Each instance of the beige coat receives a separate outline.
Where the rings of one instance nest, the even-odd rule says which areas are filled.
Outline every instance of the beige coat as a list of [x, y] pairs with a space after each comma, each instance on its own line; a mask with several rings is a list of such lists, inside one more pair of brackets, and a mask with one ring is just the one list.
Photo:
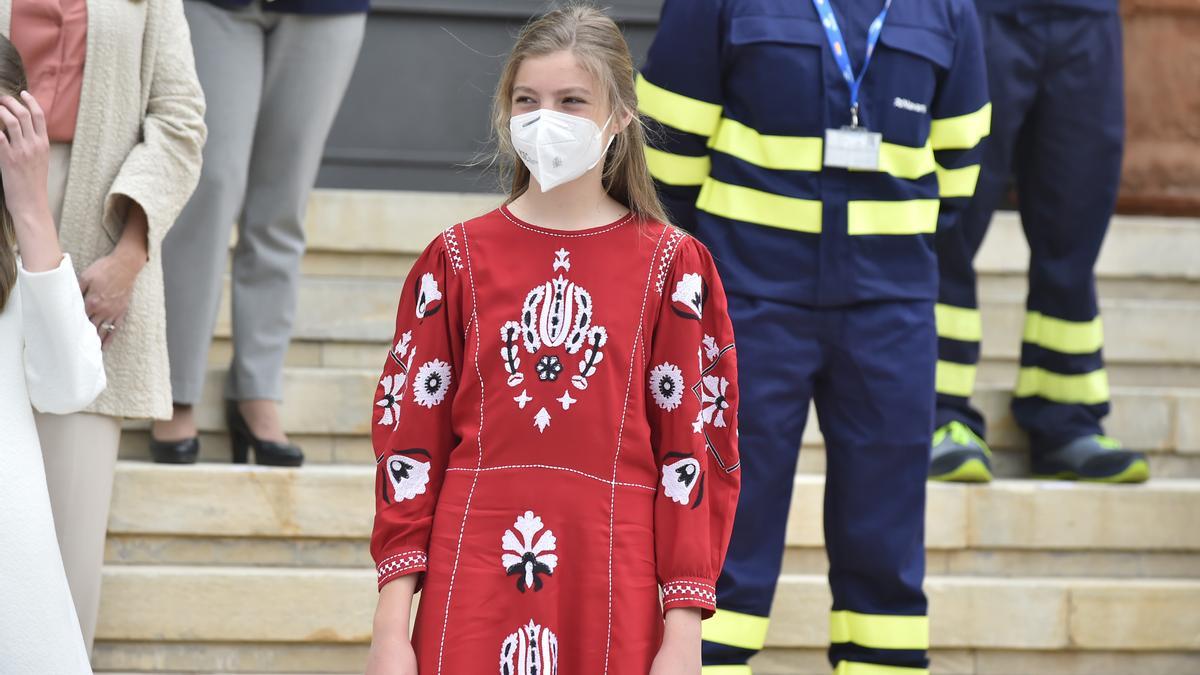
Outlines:
[[[85, 72], [60, 227], [62, 245], [71, 255], [79, 272], [113, 249], [124, 225], [125, 213], [120, 212], [121, 195], [136, 201], [146, 212], [149, 225], [149, 262], [137, 277], [127, 317], [104, 353], [108, 388], [87, 411], [126, 418], [170, 418], [172, 408], [166, 340], [161, 242], [198, 183], [205, 132], [203, 94], [196, 76], [190, 35], [180, 0], [92, 0], [88, 2], [88, 21]], [[9, 35], [12, 0], [0, 0], [0, 32]]]

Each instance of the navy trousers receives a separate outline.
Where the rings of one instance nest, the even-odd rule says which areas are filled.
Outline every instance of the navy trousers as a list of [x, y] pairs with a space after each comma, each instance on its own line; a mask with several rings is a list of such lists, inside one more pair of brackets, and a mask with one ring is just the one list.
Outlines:
[[718, 613], [703, 624], [705, 674], [740, 675], [751, 673], [746, 661], [763, 647], [785, 545], [785, 531], [800, 444], [810, 402], [814, 399], [827, 449], [824, 525], [832, 598], [830, 662], [890, 665], [925, 673], [928, 642], [927, 602], [923, 592], [925, 500], [934, 404], [933, 388], [937, 345], [932, 302], [883, 302], [828, 309], [801, 307], [729, 294], [729, 307], [738, 339], [742, 489], [729, 552], [718, 585]]
[[1109, 389], [1102, 353], [1103, 340], [1093, 270], [1115, 206], [1123, 150], [1124, 110], [1121, 26], [1118, 14], [1057, 8], [981, 14], [993, 111], [992, 132], [986, 148], [975, 196], [959, 225], [937, 233], [941, 284], [938, 313], [937, 426], [959, 420], [984, 437], [984, 418], [970, 405], [979, 355], [980, 326], [973, 260], [1011, 177], [1015, 176], [1021, 220], [1031, 252], [1026, 318], [1018, 379], [1012, 409], [1017, 422], [1029, 433], [1033, 453], [1048, 452], [1078, 437], [1102, 432], [1100, 421], [1109, 412]]

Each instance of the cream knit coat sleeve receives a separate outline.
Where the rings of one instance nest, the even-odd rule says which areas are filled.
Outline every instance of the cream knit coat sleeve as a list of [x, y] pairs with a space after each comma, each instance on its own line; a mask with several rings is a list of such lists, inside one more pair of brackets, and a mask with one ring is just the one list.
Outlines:
[[[140, 205], [147, 215], [149, 230], [149, 247], [157, 249], [197, 184], [200, 170], [199, 154], [206, 139], [205, 112], [203, 94], [196, 76], [189, 32], [180, 0], [149, 3], [143, 48], [153, 51], [153, 57], [142, 61], [150, 72], [142, 75], [149, 80], [149, 93], [140, 141], [128, 154], [108, 192], [105, 202], [105, 221], [109, 220], [120, 209], [119, 196], [128, 197]], [[175, 186], [174, 190], [162, 190], [163, 183]]]

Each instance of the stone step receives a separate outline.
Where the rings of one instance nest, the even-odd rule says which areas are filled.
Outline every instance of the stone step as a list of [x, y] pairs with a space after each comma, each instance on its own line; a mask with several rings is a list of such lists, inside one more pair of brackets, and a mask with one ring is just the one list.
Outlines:
[[[96, 672], [111, 675], [129, 675], [145, 673], [220, 673], [295, 675], [362, 673], [367, 656], [367, 646], [358, 644], [319, 644], [156, 642], [101, 641], [96, 646], [93, 656]], [[1075, 675], [1182, 675], [1200, 672], [1200, 654], [1185, 652], [1143, 651], [1049, 651], [934, 649], [930, 651], [932, 675], [1027, 675], [1034, 674]], [[768, 648], [752, 662], [755, 675], [829, 675], [825, 648]]]
[[[333, 268], [339, 256], [369, 254], [382, 263], [382, 255], [419, 254], [436, 235], [450, 225], [490, 211], [501, 202], [498, 195], [429, 192], [330, 190], [316, 190], [310, 199], [306, 227], [310, 255], [325, 256]], [[1200, 261], [1191, 253], [1200, 249], [1200, 219], [1139, 216], [1118, 216], [1114, 217], [1096, 269], [1101, 278], [1133, 278], [1200, 282]], [[1018, 274], [1028, 267], [1028, 249], [1016, 213], [1000, 211], [995, 218], [976, 262], [981, 274]], [[393, 276], [385, 265], [377, 270], [385, 276]], [[369, 260], [359, 268], [372, 267]], [[310, 271], [319, 272], [319, 263]]]
[[[403, 287], [400, 280], [309, 277], [301, 280], [294, 334], [297, 343], [288, 358], [296, 365], [350, 365], [376, 367], [382, 360], [378, 346], [387, 344], [394, 334], [396, 307]], [[1112, 365], [1147, 365], [1188, 366], [1191, 384], [1200, 386], [1200, 341], [1192, 336], [1200, 327], [1200, 284], [1190, 300], [1108, 299], [1101, 302], [1106, 339], [1105, 357]], [[1019, 355], [1025, 319], [1024, 299], [1015, 298], [983, 300], [983, 358], [1014, 361]], [[231, 331], [229, 292], [224, 293], [215, 334], [218, 340], [211, 358], [227, 364]], [[1160, 369], [1155, 375], [1161, 377], [1171, 369]]]
[[[110, 566], [105, 569], [97, 638], [102, 641], [134, 641], [303, 644], [361, 644], [369, 641], [376, 596], [374, 570], [161, 566]], [[1146, 651], [1183, 652], [1200, 650], [1200, 581], [1075, 578], [1068, 577], [1011, 579], [931, 576], [925, 583], [930, 600], [931, 646], [936, 649], [1102, 651], [1109, 652]], [[784, 575], [780, 580], [767, 644], [776, 648], [819, 648], [827, 644], [829, 595], [825, 578], [818, 575]]]
[[[332, 368], [290, 368], [285, 371], [283, 421], [286, 432], [301, 438], [314, 437], [313, 461], [374, 461], [366, 437], [370, 424], [371, 406], [378, 376], [376, 369]], [[1200, 477], [1200, 455], [1200, 389], [1176, 387], [1112, 387], [1113, 413], [1106, 421], [1107, 432], [1137, 449], [1172, 458], [1179, 471], [1163, 475]], [[1008, 411], [1012, 387], [981, 383], [974, 400], [990, 422], [989, 440], [998, 449], [1022, 450], [1027, 444]], [[224, 433], [222, 394], [224, 372], [214, 368], [209, 374], [197, 413], [202, 433]], [[122, 456], [129, 459], [147, 458], [145, 434], [132, 433], [124, 435]], [[821, 441], [818, 424], [810, 423], [805, 433], [804, 445], [817, 446]], [[205, 457], [223, 462], [227, 446], [217, 441], [211, 452], [204, 450]], [[133, 431], [147, 428], [146, 422], [133, 422], [126, 425]], [[1022, 464], [1004, 462], [1018, 473]], [[810, 413], [810, 422], [818, 420]]]
[[[225, 465], [167, 466], [136, 462], [118, 463], [109, 522], [110, 537], [154, 542], [154, 538], [189, 537], [219, 540], [217, 549], [234, 551], [237, 539], [352, 542], [361, 547], [370, 536], [373, 515], [374, 467], [312, 466], [297, 470]], [[926, 545], [932, 551], [963, 551], [1155, 552], [1185, 554], [1200, 564], [1200, 528], [1195, 528], [1194, 515], [1200, 512], [1200, 480], [1161, 480], [1138, 486], [1112, 486], [1035, 481], [998, 481], [987, 487], [940, 484], [929, 485]], [[814, 476], [797, 476], [789, 520], [787, 544], [794, 548], [822, 547], [821, 516], [824, 479]], [[169, 559], [154, 559], [155, 551], [131, 548], [126, 556], [120, 546], [110, 546], [111, 562], [164, 562]], [[363, 557], [319, 557], [323, 552], [315, 551], [313, 560], [329, 567], [370, 565]], [[275, 555], [295, 553], [300, 567], [306, 563], [304, 546], [281, 547]]]

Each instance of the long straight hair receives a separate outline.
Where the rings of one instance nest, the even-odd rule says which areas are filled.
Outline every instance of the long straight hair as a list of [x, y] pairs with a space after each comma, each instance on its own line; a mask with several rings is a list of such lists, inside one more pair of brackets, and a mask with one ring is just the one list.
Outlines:
[[[17, 276], [16, 241], [13, 220], [8, 208], [3, 185], [0, 183], [0, 312], [4, 309], [15, 285]], [[9, 39], [0, 34], [0, 96], [8, 95], [15, 96], [28, 88], [23, 62], [18, 52]]]
[[512, 143], [509, 124], [512, 113], [512, 95], [517, 72], [525, 59], [569, 50], [585, 70], [595, 77], [616, 119], [623, 114], [633, 114], [634, 119], [613, 141], [607, 153], [602, 176], [603, 185], [609, 196], [628, 207], [639, 218], [667, 223], [668, 219], [650, 175], [644, 152], [645, 133], [638, 110], [633, 61], [626, 41], [618, 25], [600, 9], [585, 3], [572, 3], [533, 19], [522, 29], [503, 69], [493, 102], [493, 133], [497, 142], [496, 159], [510, 185], [506, 203], [510, 203], [529, 189], [531, 173], [519, 159]]

